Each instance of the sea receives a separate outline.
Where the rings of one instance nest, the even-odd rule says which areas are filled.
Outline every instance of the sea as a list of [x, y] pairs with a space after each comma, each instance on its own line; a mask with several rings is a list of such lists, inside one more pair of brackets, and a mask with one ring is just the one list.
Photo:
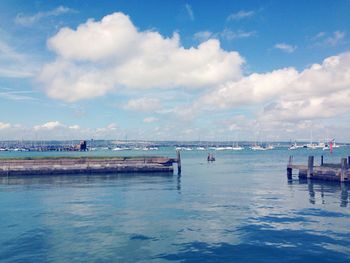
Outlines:
[[[248, 149], [240, 151], [210, 151], [216, 158], [215, 162], [207, 162], [208, 151], [190, 150], [181, 152], [182, 164], [182, 174], [178, 176], [175, 169], [173, 174], [121, 174], [0, 177], [0, 262], [288, 262], [350, 262], [350, 185], [330, 182], [299, 180], [297, 174], [293, 174], [293, 180], [287, 180], [286, 167], [289, 156], [293, 155], [295, 163], [306, 164], [309, 155], [315, 156], [315, 164], [319, 163], [322, 154], [325, 162], [340, 162], [341, 157], [350, 156], [350, 147], [335, 148], [332, 154], [328, 151], [305, 149], [289, 150], [284, 146], [273, 150], [255, 151]], [[0, 157], [49, 156], [67, 155], [132, 156], [156, 155], [176, 157], [175, 147], [162, 147], [152, 151], [112, 151], [100, 150], [88, 152], [0, 152]]]

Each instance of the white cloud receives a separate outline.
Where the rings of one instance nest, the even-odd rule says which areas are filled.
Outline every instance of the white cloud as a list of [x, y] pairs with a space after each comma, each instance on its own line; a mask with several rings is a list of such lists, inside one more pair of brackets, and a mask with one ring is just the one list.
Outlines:
[[74, 130], [79, 130], [80, 128], [80, 126], [78, 125], [72, 125], [67, 128]]
[[256, 31], [244, 31], [240, 30], [234, 31], [228, 28], [224, 28], [221, 32], [212, 33], [214, 32], [206, 31], [200, 31], [195, 33], [193, 38], [200, 42], [206, 41], [209, 39], [218, 38], [228, 40], [230, 41], [236, 39], [248, 38], [256, 35]]
[[346, 35], [346, 32], [337, 30], [338, 31], [334, 31], [332, 34], [324, 32], [320, 32], [315, 36], [310, 39], [313, 41], [314, 41], [314, 45], [317, 46], [326, 46], [324, 47], [331, 46], [335, 46], [341, 43], [344, 39]]
[[251, 11], [240, 10], [239, 12], [231, 14], [227, 17], [227, 21], [240, 20], [246, 18], [252, 17], [255, 13], [255, 12], [251, 10]]
[[4, 40], [0, 39], [0, 77], [15, 78], [26, 78], [34, 76], [33, 64], [30, 61], [28, 64], [28, 57], [17, 51], [7, 43]]
[[343, 40], [346, 34], [345, 32], [341, 31], [335, 31], [332, 36], [328, 37], [325, 41], [326, 44], [333, 46], [337, 45], [339, 42]]
[[253, 31], [248, 32], [239, 30], [237, 31], [233, 31], [227, 28], [225, 28], [221, 33], [220, 31], [220, 36], [225, 39], [230, 40], [244, 38], [252, 37], [253, 36], [257, 34], [255, 33], [257, 32]]
[[298, 47], [294, 46], [284, 43], [279, 43], [274, 46], [277, 49], [279, 49], [287, 53], [293, 53], [296, 49]]
[[157, 32], [151, 31], [138, 31], [127, 16], [122, 13], [115, 13], [104, 17], [101, 21], [89, 20], [74, 30], [67, 28], [63, 28], [54, 36], [48, 40], [48, 45], [57, 55], [56, 61], [45, 65], [38, 79], [43, 83], [48, 96], [72, 102], [73, 101], [101, 96], [120, 87], [131, 89], [168, 88], [182, 87], [189, 88], [204, 88], [217, 85], [229, 80], [235, 80], [241, 77], [241, 66], [245, 60], [235, 51], [228, 52], [221, 49], [219, 41], [212, 39], [202, 43], [197, 47], [185, 48], [180, 45], [179, 35], [175, 33], [171, 38], [165, 38]]
[[146, 123], [153, 123], [158, 121], [158, 118], [154, 117], [147, 117], [143, 119], [143, 122]]
[[339, 55], [326, 58], [322, 64], [315, 64], [300, 72], [297, 71], [293, 68], [288, 68], [277, 70], [263, 74], [254, 73], [235, 82], [229, 82], [220, 86], [215, 90], [208, 93], [201, 97], [192, 107], [192, 111], [202, 111], [208, 109], [232, 109], [244, 105], [257, 105], [267, 104], [263, 112], [258, 116], [260, 120], [265, 121], [281, 120], [286, 121], [311, 120], [316, 119], [329, 118], [349, 112], [350, 106], [348, 102], [350, 99], [350, 53], [345, 53]]
[[191, 5], [190, 5], [186, 3], [185, 6], [187, 13], [189, 17], [193, 22], [195, 18], [194, 15]]
[[7, 129], [11, 127], [12, 126], [8, 123], [6, 123], [0, 122], [0, 130]]
[[17, 101], [28, 100], [35, 100], [37, 99], [29, 95], [35, 93], [32, 91], [27, 91], [21, 90], [23, 91], [9, 90], [5, 90], [1, 91], [0, 89], [0, 98]]
[[195, 39], [200, 42], [202, 42], [206, 41], [211, 38], [215, 38], [215, 34], [213, 32], [207, 31], [199, 31], [194, 34], [194, 39]]
[[51, 121], [46, 123], [38, 125], [32, 126], [24, 126], [19, 124], [15, 124], [5, 123], [0, 122], [0, 137], [4, 140], [19, 140], [24, 138], [26, 140], [79, 140], [83, 139], [88, 140], [92, 138], [95, 139], [109, 139], [124, 138], [126, 132], [121, 129], [114, 123], [110, 123], [104, 127], [92, 128], [84, 128], [76, 124], [69, 125], [62, 123], [58, 121]]
[[161, 108], [161, 105], [160, 100], [153, 98], [148, 98], [144, 97], [144, 98], [133, 99], [128, 101], [124, 106], [123, 104], [123, 108], [127, 110], [132, 110], [142, 112], [151, 112], [162, 109]]
[[58, 121], [51, 121], [46, 123], [45, 123], [41, 125], [38, 125], [34, 126], [34, 130], [52, 130], [60, 128], [62, 128], [66, 127], [66, 126], [62, 124]]
[[45, 18], [54, 16], [58, 16], [69, 13], [73, 13], [77, 11], [70, 8], [64, 6], [60, 6], [52, 10], [44, 12], [39, 12], [31, 16], [27, 16], [22, 14], [22, 13], [17, 14], [15, 19], [15, 23], [22, 26], [30, 26], [36, 23]]

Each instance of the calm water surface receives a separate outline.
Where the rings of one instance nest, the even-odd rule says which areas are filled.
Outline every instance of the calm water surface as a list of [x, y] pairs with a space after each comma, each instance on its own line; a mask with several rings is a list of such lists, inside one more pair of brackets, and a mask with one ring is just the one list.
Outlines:
[[[216, 163], [206, 163], [206, 152], [190, 151], [182, 153], [183, 176], [158, 174], [98, 175], [0, 178], [0, 262], [219, 262], [350, 262], [350, 221], [349, 186], [336, 183], [327, 183], [300, 181], [296, 178], [288, 183], [286, 176], [286, 163], [291, 152], [283, 148], [269, 151], [255, 152], [247, 150], [240, 152], [216, 152]], [[322, 151], [301, 150], [293, 151], [295, 161], [306, 163], [307, 155], [314, 154], [317, 162]], [[326, 152], [326, 161], [339, 161], [340, 157], [350, 155], [350, 148], [339, 148], [331, 155]], [[85, 154], [99, 155], [132, 155], [136, 152], [94, 152]], [[175, 151], [171, 148], [146, 154], [175, 156]], [[34, 153], [11, 153], [17, 155], [26, 155]], [[1, 157], [10, 153], [1, 153]]]

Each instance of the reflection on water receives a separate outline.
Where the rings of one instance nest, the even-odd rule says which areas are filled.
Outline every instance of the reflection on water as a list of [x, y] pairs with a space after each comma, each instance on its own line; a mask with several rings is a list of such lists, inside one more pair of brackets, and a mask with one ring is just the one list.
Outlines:
[[310, 204], [315, 204], [317, 200], [318, 197], [323, 205], [327, 202], [327, 196], [331, 196], [333, 198], [339, 196], [339, 207], [347, 207], [349, 202], [349, 195], [350, 185], [347, 183], [330, 182], [324, 181], [320, 181], [304, 179], [299, 179], [297, 180], [292, 180], [288, 181], [288, 185], [292, 185], [296, 183], [301, 186], [306, 186], [309, 194], [309, 200]]
[[[169, 261], [192, 262], [315, 262], [350, 262], [350, 238], [349, 185], [316, 181], [298, 180], [288, 181], [284, 174], [289, 151], [275, 151], [231, 153], [221, 152], [216, 154], [216, 163], [206, 163], [206, 153], [183, 152], [182, 176], [163, 174], [130, 174], [0, 178], [0, 262], [82, 262], [164, 262]], [[294, 158], [306, 159], [301, 151], [302, 156]]]

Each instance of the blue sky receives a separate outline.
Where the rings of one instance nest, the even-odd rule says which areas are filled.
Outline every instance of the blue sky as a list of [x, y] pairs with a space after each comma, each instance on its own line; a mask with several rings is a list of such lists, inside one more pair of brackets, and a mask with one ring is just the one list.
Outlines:
[[169, 139], [182, 140], [274, 140], [309, 139], [311, 132], [315, 140], [327, 138], [349, 141], [350, 118], [348, 118], [350, 93], [350, 57], [349, 53], [350, 1], [214, 1], [157, 1], [3, 1], [0, 5], [0, 139], [48, 139], [95, 138], [163, 140]]

